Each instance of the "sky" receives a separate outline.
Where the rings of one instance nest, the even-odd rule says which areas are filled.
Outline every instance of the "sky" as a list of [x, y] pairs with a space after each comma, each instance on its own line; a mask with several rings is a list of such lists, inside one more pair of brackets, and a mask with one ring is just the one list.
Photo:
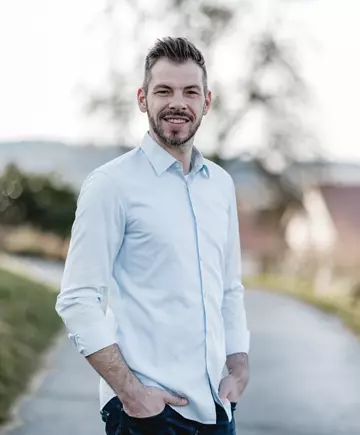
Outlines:
[[[96, 23], [106, 0], [64, 0], [60, 2], [53, 0], [13, 0], [0, 2], [0, 140], [15, 139], [47, 138], [79, 143], [90, 141], [100, 144], [113, 141], [115, 137], [111, 125], [102, 117], [91, 117], [85, 114], [83, 107], [87, 88], [96, 89], [106, 82], [107, 48], [107, 34]], [[358, 124], [360, 93], [360, 58], [358, 46], [360, 39], [360, 2], [356, 0], [287, 0], [285, 34], [297, 40], [299, 48], [298, 55], [303, 75], [311, 91], [311, 106], [308, 111], [308, 120], [325, 152], [336, 159], [360, 161], [360, 131]], [[272, 7], [272, 0], [253, 0], [264, 13]], [[146, 126], [146, 120], [143, 116], [136, 128], [140, 139]], [[130, 55], [132, 48], [129, 43], [126, 47]], [[135, 98], [137, 84], [133, 82]], [[131, 26], [131, 20], [127, 20], [127, 25]]]

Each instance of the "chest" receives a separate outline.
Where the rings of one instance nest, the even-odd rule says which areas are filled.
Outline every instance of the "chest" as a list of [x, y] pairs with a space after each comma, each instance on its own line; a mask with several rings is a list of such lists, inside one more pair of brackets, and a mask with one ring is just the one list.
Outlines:
[[159, 244], [163, 246], [176, 245], [181, 245], [185, 243], [206, 243], [222, 249], [226, 241], [228, 224], [228, 202], [226, 196], [217, 185], [205, 180], [191, 183], [178, 179], [169, 179], [168, 182], [136, 189], [129, 201], [126, 232], [129, 237], [135, 240]]

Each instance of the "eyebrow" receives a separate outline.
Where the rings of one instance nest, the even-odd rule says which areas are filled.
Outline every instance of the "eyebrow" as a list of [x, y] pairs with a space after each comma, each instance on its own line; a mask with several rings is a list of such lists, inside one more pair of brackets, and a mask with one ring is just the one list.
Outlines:
[[[167, 90], [172, 90], [172, 87], [168, 85], [164, 84], [159, 84], [154, 87], [154, 90], [156, 90], [160, 88], [169, 89]], [[195, 89], [201, 92], [201, 87], [197, 85], [190, 85], [185, 87], [185, 90]]]
[[159, 88], [163, 88], [171, 90], [172, 88], [168, 85], [163, 84], [159, 84], [155, 86], [154, 89], [155, 90]]
[[202, 88], [200, 86], [196, 85], [189, 85], [191, 86], [186, 86], [185, 89], [187, 90], [191, 89], [195, 89], [201, 92]]

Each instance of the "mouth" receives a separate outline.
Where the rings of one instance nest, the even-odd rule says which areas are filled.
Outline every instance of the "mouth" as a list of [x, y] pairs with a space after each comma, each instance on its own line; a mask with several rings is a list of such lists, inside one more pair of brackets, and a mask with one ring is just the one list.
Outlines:
[[180, 125], [188, 123], [190, 121], [189, 118], [185, 117], [169, 116], [165, 116], [163, 119], [167, 122], [171, 124], [178, 125]]

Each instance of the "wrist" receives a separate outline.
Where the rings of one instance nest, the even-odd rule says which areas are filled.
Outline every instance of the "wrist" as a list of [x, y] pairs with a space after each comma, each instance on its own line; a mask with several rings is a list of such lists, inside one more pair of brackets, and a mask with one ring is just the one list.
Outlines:
[[241, 382], [244, 376], [244, 374], [239, 371], [235, 372], [235, 371], [231, 373], [230, 372], [228, 376], [232, 378], [235, 382], [236, 383], [237, 383]]
[[228, 372], [230, 376], [234, 378], [237, 382], [242, 382], [247, 374], [248, 372], [248, 355], [245, 353], [238, 353], [240, 354], [235, 354], [228, 356], [227, 361]]
[[131, 373], [129, 373], [129, 377], [125, 381], [123, 386], [116, 392], [120, 400], [124, 405], [128, 406], [141, 400], [145, 395], [145, 386]]

